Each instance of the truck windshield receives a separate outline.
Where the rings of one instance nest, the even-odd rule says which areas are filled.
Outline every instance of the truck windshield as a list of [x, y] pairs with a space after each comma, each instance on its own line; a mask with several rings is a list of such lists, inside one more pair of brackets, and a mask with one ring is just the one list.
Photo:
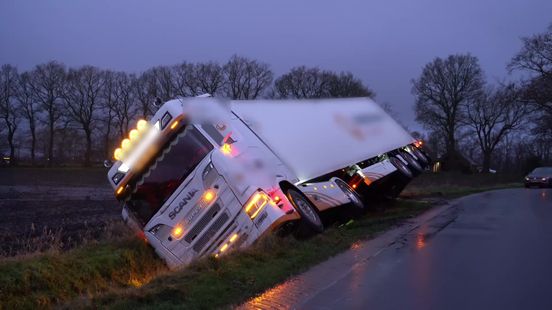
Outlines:
[[136, 184], [134, 191], [130, 196], [126, 202], [127, 207], [144, 226], [162, 206], [184, 180], [213, 148], [206, 138], [199, 133], [192, 125], [183, 132], [178, 135], [158, 156], [158, 157], [145, 172]]

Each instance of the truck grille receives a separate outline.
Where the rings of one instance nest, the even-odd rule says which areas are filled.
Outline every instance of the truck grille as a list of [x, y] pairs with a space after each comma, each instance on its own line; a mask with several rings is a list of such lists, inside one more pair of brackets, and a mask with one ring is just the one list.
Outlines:
[[223, 213], [214, 221], [208, 229], [200, 238], [195, 244], [193, 247], [193, 250], [199, 253], [206, 245], [215, 235], [226, 222], [228, 221], [229, 217], [227, 213]]
[[200, 219], [194, 227], [188, 232], [184, 238], [185, 242], [191, 243], [205, 228], [213, 218], [217, 215], [221, 208], [219, 204], [215, 203]]

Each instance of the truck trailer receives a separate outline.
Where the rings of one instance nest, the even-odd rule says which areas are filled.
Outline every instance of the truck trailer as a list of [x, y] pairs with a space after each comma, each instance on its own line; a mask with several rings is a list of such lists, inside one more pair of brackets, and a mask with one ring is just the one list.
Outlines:
[[182, 267], [202, 256], [211, 255], [217, 258], [231, 251], [249, 246], [262, 236], [278, 229], [287, 223], [297, 223], [313, 232], [320, 232], [325, 228], [320, 214], [328, 209], [341, 208], [360, 213], [367, 208], [376, 196], [395, 197], [413, 176], [421, 172], [429, 163], [429, 159], [418, 142], [372, 100], [367, 98], [300, 100], [270, 100], [226, 101], [209, 97], [173, 99], [162, 105], [149, 121], [140, 120], [114, 152], [115, 162], [108, 173], [108, 179], [118, 200], [122, 202], [122, 217], [129, 226], [141, 234], [170, 268]]

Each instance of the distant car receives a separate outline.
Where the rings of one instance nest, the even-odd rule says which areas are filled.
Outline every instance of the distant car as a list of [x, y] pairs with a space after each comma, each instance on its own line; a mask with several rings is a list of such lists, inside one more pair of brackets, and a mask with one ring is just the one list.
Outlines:
[[525, 187], [537, 186], [542, 187], [552, 187], [552, 167], [537, 167], [525, 177]]

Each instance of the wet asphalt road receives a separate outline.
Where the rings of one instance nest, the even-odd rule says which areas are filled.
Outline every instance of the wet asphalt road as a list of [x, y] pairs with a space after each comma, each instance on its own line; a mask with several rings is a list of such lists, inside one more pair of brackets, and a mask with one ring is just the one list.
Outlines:
[[411, 223], [352, 249], [271, 290], [246, 304], [244, 308], [357, 309], [552, 309], [552, 189], [508, 189], [472, 195], [424, 216]]

